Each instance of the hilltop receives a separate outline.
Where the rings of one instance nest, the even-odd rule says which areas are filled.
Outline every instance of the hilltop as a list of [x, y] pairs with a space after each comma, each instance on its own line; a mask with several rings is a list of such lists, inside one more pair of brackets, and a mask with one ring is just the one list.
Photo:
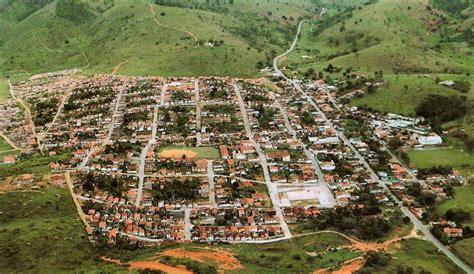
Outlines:
[[26, 76], [36, 73], [78, 67], [88, 72], [99, 73], [111, 73], [116, 66], [119, 74], [175, 76], [204, 75], [224, 75], [246, 77], [257, 75], [258, 70], [269, 64], [272, 57], [286, 47], [290, 41], [299, 18], [313, 18], [320, 8], [310, 1], [280, 1], [280, 3], [269, 3], [265, 1], [227, 1], [220, 4], [192, 1], [195, 5], [184, 6], [178, 1], [140, 1], [105, 0], [101, 1], [39, 0], [32, 5], [27, 1], [13, 1], [1, 0], [0, 5], [0, 20], [2, 27], [0, 38], [0, 62], [3, 73], [12, 76], [19, 74]]

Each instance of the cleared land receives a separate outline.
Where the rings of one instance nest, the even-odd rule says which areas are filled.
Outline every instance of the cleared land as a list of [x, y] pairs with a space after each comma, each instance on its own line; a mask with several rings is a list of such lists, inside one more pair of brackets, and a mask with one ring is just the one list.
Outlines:
[[410, 163], [413, 167], [420, 168], [427, 168], [437, 166], [449, 166], [455, 168], [467, 168], [469, 167], [474, 168], [474, 155], [470, 153], [457, 148], [451, 148], [441, 149], [432, 148], [434, 149], [418, 150], [412, 150], [408, 151], [408, 155], [410, 159]]
[[401, 249], [394, 253], [388, 265], [382, 268], [376, 268], [370, 269], [372, 273], [396, 273], [399, 266], [407, 267], [409, 266], [413, 269], [414, 273], [418, 273], [422, 270], [437, 274], [452, 273], [459, 273], [455, 266], [451, 264], [448, 258], [443, 255], [440, 255], [435, 247], [428, 242], [422, 240], [412, 239], [401, 241]]
[[366, 73], [382, 70], [387, 74], [398, 73], [434, 72], [441, 73], [446, 70], [461, 71], [472, 71], [474, 59], [469, 53], [469, 46], [465, 43], [448, 43], [443, 50], [433, 50], [434, 46], [442, 40], [440, 31], [433, 32], [429, 30], [429, 20], [437, 20], [429, 14], [425, 1], [395, 0], [380, 0], [361, 9], [357, 9], [336, 22], [328, 22], [328, 26], [322, 27], [317, 23], [312, 26], [306, 23], [303, 29], [301, 42], [285, 64], [301, 72], [311, 68], [320, 71], [329, 64], [345, 68], [350, 67], [359, 72]]
[[0, 194], [0, 221], [2, 228], [0, 235], [0, 248], [2, 252], [0, 259], [0, 267], [3, 272], [11, 273], [26, 272], [47, 272], [51, 273], [80, 272], [111, 272], [125, 270], [125, 268], [109, 264], [102, 263], [95, 259], [97, 254], [85, 237], [85, 233], [82, 224], [78, 218], [68, 190], [50, 187], [37, 192], [9, 192], [5, 194]]
[[213, 147], [164, 147], [159, 149], [158, 155], [159, 157], [166, 158], [181, 159], [184, 155], [190, 159], [216, 159], [220, 157], [219, 151]]

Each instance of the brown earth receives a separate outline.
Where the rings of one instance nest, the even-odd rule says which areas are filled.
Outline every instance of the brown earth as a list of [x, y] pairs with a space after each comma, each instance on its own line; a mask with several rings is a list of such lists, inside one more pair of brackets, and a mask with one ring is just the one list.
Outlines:
[[170, 158], [177, 159], [181, 159], [183, 155], [186, 155], [186, 158], [191, 159], [189, 158], [194, 158], [198, 156], [198, 153], [195, 152], [191, 150], [181, 149], [165, 149], [159, 153], [158, 156], [164, 158]]
[[197, 251], [186, 250], [179, 248], [163, 251], [162, 255], [181, 258], [188, 258], [196, 261], [203, 262], [207, 260], [212, 260], [218, 263], [219, 272], [221, 273], [232, 270], [244, 268], [240, 261], [236, 258], [232, 252], [222, 249], [196, 250]]
[[343, 274], [354, 273], [362, 267], [364, 263], [364, 258], [362, 257], [359, 257], [352, 259], [345, 262], [340, 269], [336, 270], [324, 269], [320, 269], [313, 272], [313, 274], [330, 274], [328, 273], [335, 274]]
[[160, 270], [165, 272], [169, 274], [192, 274], [193, 272], [189, 270], [184, 266], [180, 265], [176, 266], [172, 266], [162, 263], [157, 260], [152, 260], [154, 261], [139, 261], [129, 262], [130, 268], [131, 269], [147, 269]]

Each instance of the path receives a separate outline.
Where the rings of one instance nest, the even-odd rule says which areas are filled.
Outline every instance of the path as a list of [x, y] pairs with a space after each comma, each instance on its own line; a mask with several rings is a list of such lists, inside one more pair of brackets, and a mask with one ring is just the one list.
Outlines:
[[130, 59], [127, 60], [120, 63], [114, 67], [112, 73], [110, 74], [115, 75], [122, 65], [126, 64], [126, 63], [130, 62]]
[[86, 52], [82, 52], [82, 55], [85, 57], [87, 64], [88, 69], [90, 66], [89, 60], [86, 54], [84, 53]]
[[86, 215], [82, 209], [82, 208], [74, 192], [74, 188], [72, 180], [70, 176], [70, 172], [66, 172], [64, 175], [68, 189], [69, 189], [70, 193], [76, 207], [76, 209], [81, 220], [87, 228], [89, 225], [86, 218]]
[[[361, 161], [370, 174], [372, 179], [380, 185], [397, 203], [400, 207], [404, 215], [408, 217], [415, 226], [418, 229], [424, 233], [427, 240], [431, 242], [460, 268], [467, 273], [473, 273], [473, 270], [433, 236], [427, 227], [418, 220], [409, 209], [403, 206], [401, 202], [388, 188], [384, 182], [379, 179], [377, 175], [367, 162], [354, 147], [344, 135], [342, 131], [338, 131], [338, 134], [341, 140], [347, 145]], [[292, 52], [296, 46], [301, 30], [302, 25], [305, 20], [301, 20], [299, 24], [296, 36], [289, 50], [275, 58], [273, 62], [273, 66], [276, 73], [286, 80], [297, 90], [305, 96], [309, 103], [315, 107], [322, 115], [323, 119], [331, 125], [333, 124], [319, 108], [312, 98], [301, 88], [298, 82], [287, 77], [278, 67], [278, 60]]]
[[260, 159], [260, 163], [264, 174], [265, 182], [269, 191], [269, 195], [273, 205], [281, 227], [286, 239], [291, 238], [291, 232], [284, 218], [283, 213], [280, 207], [280, 202], [278, 190], [276, 185], [271, 183], [271, 178], [269, 173], [268, 164], [266, 157], [259, 145], [254, 138], [250, 127], [249, 120], [244, 102], [241, 95], [240, 90], [237, 85], [233, 82], [235, 92], [237, 96], [242, 115], [247, 137], [251, 142], [258, 154]]
[[152, 13], [154, 22], [159, 26], [173, 30], [186, 33], [188, 35], [192, 37], [195, 43], [194, 47], [188, 49], [186, 48], [180, 49], [182, 50], [174, 51], [176, 52], [187, 51], [185, 50], [193, 49], [199, 47], [199, 40], [197, 36], [193, 33], [189, 31], [182, 29], [169, 26], [162, 23], [156, 18], [155, 6], [152, 4], [148, 4], [150, 8], [150, 12]]
[[[5, 133], [0, 132], [0, 137], [2, 137], [8, 145], [10, 145], [13, 149], [10, 151], [14, 151], [18, 150], [22, 151], [26, 150], [19, 147], [8, 137], [4, 134]], [[1, 151], [4, 152], [6, 151]]]
[[36, 133], [36, 129], [31, 112], [29, 108], [25, 102], [20, 98], [15, 96], [13, 86], [10, 79], [8, 79], [9, 90], [11, 97], [15, 100], [26, 110], [31, 128], [32, 128], [33, 135], [35, 138], [38, 147], [40, 147], [40, 141]]
[[184, 211], [184, 226], [185, 240], [190, 241], [192, 240], [192, 235], [191, 231], [192, 229], [192, 224], [190, 218], [192, 208], [185, 208]]

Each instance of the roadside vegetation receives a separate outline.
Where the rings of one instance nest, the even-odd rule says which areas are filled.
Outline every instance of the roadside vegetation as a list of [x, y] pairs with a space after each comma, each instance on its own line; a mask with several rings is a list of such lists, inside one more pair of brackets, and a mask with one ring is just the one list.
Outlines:
[[8, 176], [19, 175], [27, 173], [42, 174], [47, 173], [51, 171], [50, 162], [58, 162], [68, 160], [71, 158], [71, 154], [66, 153], [51, 157], [47, 155], [35, 154], [20, 154], [20, 160], [13, 164], [4, 164], [0, 165], [0, 179]]
[[34, 192], [10, 192], [0, 195], [0, 221], [2, 225], [0, 231], [0, 248], [3, 254], [0, 258], [0, 266], [3, 272], [83, 272], [114, 272], [126, 269], [112, 264], [107, 264], [98, 259], [95, 251], [87, 239], [81, 222], [78, 217], [69, 193], [66, 189], [50, 187]]

